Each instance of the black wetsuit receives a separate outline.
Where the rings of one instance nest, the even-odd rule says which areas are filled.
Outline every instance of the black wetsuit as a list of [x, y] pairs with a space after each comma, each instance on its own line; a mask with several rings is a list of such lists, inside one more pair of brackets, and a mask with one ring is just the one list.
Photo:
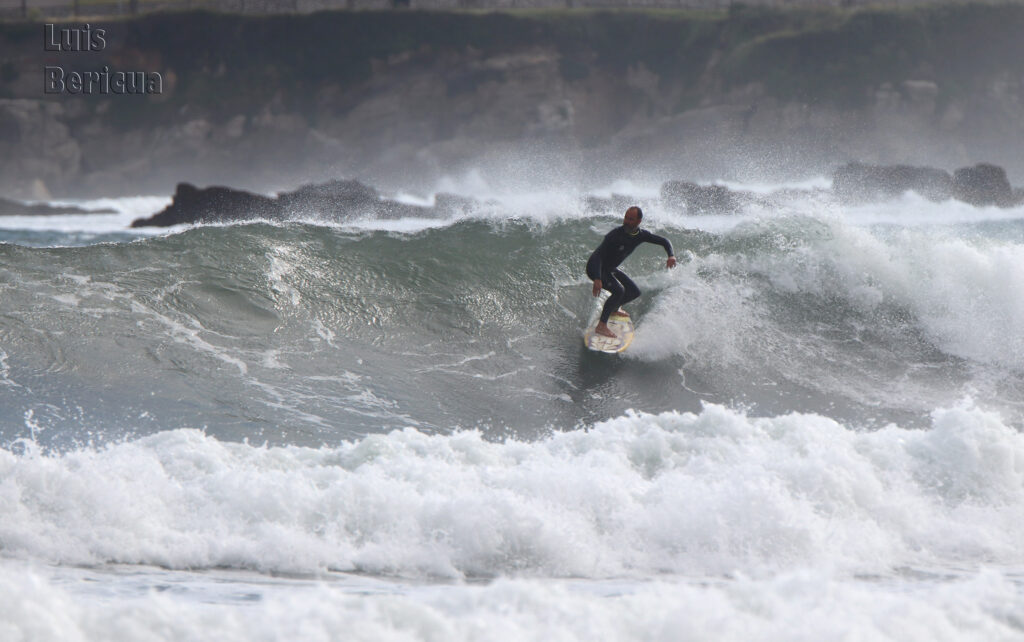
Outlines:
[[637, 298], [640, 294], [640, 290], [631, 279], [617, 268], [640, 244], [646, 242], [658, 244], [664, 247], [670, 257], [674, 255], [670, 240], [639, 228], [635, 234], [630, 234], [623, 225], [608, 233], [601, 244], [593, 253], [587, 262], [586, 273], [591, 280], [601, 279], [603, 288], [611, 293], [603, 308], [600, 320], [606, 323], [613, 312], [623, 305]]

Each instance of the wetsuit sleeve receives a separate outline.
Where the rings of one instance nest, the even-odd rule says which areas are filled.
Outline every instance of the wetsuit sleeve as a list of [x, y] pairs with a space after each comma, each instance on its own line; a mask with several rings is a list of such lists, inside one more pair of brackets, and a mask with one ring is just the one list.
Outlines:
[[660, 245], [664, 248], [669, 257], [675, 256], [671, 242], [667, 238], [656, 235], [645, 230], [646, 235], [643, 241]]

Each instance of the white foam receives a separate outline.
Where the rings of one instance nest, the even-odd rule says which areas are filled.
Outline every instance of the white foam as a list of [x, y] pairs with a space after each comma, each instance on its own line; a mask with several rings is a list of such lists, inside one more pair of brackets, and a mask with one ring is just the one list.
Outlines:
[[606, 185], [600, 185], [589, 192], [595, 196], [603, 198], [609, 198], [616, 194], [626, 195], [646, 199], [656, 199], [660, 197], [661, 183], [641, 180], [621, 179], [617, 179]]
[[475, 431], [431, 436], [409, 429], [324, 449], [264, 448], [221, 442], [194, 430], [175, 430], [101, 449], [46, 456], [0, 452], [0, 547], [6, 555], [73, 564], [116, 562], [182, 568], [230, 567], [305, 573], [330, 569], [447, 577], [503, 575], [601, 577], [669, 572], [714, 576], [742, 569], [753, 577], [814, 567], [844, 573], [887, 573], [900, 566], [963, 566], [1024, 564], [1024, 437], [992, 414], [967, 405], [935, 412], [931, 430], [904, 430], [893, 426], [874, 433], [856, 432], [821, 416], [795, 414], [759, 420], [713, 405], [698, 414], [633, 414], [535, 442], [490, 443]]
[[[728, 255], [714, 254], [698, 259], [661, 283], [669, 288], [659, 299], [657, 307], [638, 330], [653, 329], [648, 335], [659, 337], [659, 347], [642, 343], [644, 332], [638, 332], [638, 353], [654, 356], [668, 352], [708, 359], [760, 344], [749, 357], [772, 349], [775, 340], [796, 341], [776, 336], [781, 328], [768, 328], [760, 290], [750, 276], [766, 279], [780, 292], [814, 295], [822, 299], [837, 296], [867, 314], [884, 305], [910, 310], [920, 328], [936, 346], [948, 354], [978, 362], [1017, 369], [1024, 368], [1024, 245], [1013, 240], [967, 235], [946, 227], [877, 228], [855, 225], [835, 217], [792, 217], [750, 220], [735, 227], [731, 240], [751, 243], [751, 250]], [[792, 342], [778, 354], [793, 353]], [[756, 239], [774, 239], [775, 247]]]
[[725, 180], [715, 181], [715, 184], [723, 185], [734, 191], [743, 191], [763, 195], [770, 194], [779, 190], [821, 190], [832, 189], [832, 179], [824, 176], [817, 176], [809, 176], [805, 178], [779, 182], [733, 181]]
[[299, 291], [288, 283], [288, 278], [294, 270], [294, 261], [295, 249], [287, 246], [279, 245], [269, 249], [266, 254], [269, 264], [267, 272], [267, 277], [270, 289], [278, 295], [276, 301], [279, 307], [298, 307], [301, 303], [301, 295]]
[[112, 214], [78, 214], [68, 215], [0, 216], [0, 229], [19, 230], [50, 231], [70, 233], [80, 232], [93, 233], [131, 232], [140, 236], [165, 232], [157, 228], [130, 228], [130, 224], [138, 218], [147, 217], [165, 208], [171, 201], [169, 197], [155, 196], [138, 196], [140, 197], [106, 198], [89, 200], [53, 201], [45, 204], [56, 206], [76, 206], [88, 210], [111, 209], [117, 212]]
[[942, 226], [973, 225], [985, 222], [1018, 221], [1024, 220], [1024, 206], [1002, 208], [993, 206], [977, 207], [964, 202], [952, 199], [936, 203], [913, 192], [908, 192], [889, 201], [844, 206], [841, 209], [846, 220], [862, 225], [892, 225], [902, 227], [924, 227], [937, 228]]
[[884, 580], [855, 581], [839, 579], [820, 571], [789, 573], [763, 580], [740, 577], [726, 581], [689, 581], [664, 578], [645, 583], [504, 579], [485, 585], [392, 586], [341, 579], [319, 583], [263, 578], [247, 584], [240, 577], [180, 578], [170, 573], [152, 574], [150, 591], [132, 577], [116, 584], [92, 572], [87, 582], [49, 579], [39, 570], [5, 566], [0, 572], [0, 625], [6, 639], [39, 642], [78, 640], [372, 640], [666, 640], [713, 639], [727, 642], [852, 639], [909, 642], [1018, 640], [1024, 628], [1024, 599], [1019, 586], [997, 571], [984, 571], [944, 581], [918, 582]]
[[8, 353], [1, 348], [0, 349], [0, 385], [11, 387], [19, 387], [21, 386], [10, 378], [10, 367], [7, 361], [9, 357]]

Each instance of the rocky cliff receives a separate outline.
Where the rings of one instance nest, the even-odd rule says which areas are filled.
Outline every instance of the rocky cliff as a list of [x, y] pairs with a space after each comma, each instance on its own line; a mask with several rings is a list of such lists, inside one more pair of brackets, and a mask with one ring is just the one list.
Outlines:
[[[659, 178], [781, 177], [828, 171], [849, 161], [959, 167], [985, 160], [1005, 167], [1015, 185], [1024, 182], [1024, 4], [951, 4], [902, 9], [760, 9], [736, 7], [727, 12], [637, 11], [547, 11], [507, 13], [346, 12], [260, 17], [202, 13], [159, 14], [89, 26], [104, 29], [105, 46], [99, 51], [45, 52], [42, 24], [0, 24], [0, 194], [15, 197], [170, 193], [177, 181], [229, 184], [262, 192], [341, 176], [412, 189], [473, 166], [510, 171], [531, 167], [569, 179], [647, 173]], [[102, 69], [160, 74], [160, 94], [44, 93], [43, 66], [87, 73]]]

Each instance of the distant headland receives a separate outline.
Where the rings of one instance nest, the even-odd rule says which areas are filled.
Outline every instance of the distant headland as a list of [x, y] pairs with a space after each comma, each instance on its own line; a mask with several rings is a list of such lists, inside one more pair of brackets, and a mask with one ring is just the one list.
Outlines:
[[[301, 13], [257, 15], [202, 11], [155, 12], [132, 17], [0, 22], [0, 195], [21, 198], [173, 193], [176, 183], [225, 184], [264, 193], [344, 176], [384, 187], [434, 185], [441, 177], [471, 170], [512, 171], [521, 168], [593, 182], [628, 170], [661, 179], [825, 175], [847, 163], [932, 166], [947, 171], [984, 161], [1003, 167], [1014, 184], [1024, 183], [1024, 37], [1024, 3], [931, 3], [898, 7], [819, 6], [776, 7], [712, 2], [695, 9], [524, 9], [489, 11], [372, 10]], [[119, 71], [159, 75], [160, 93], [46, 94], [43, 71], [47, 65], [90, 78], [98, 90]], [[58, 34], [102, 30], [103, 47], [69, 52], [46, 50], [44, 24], [50, 22]]]

